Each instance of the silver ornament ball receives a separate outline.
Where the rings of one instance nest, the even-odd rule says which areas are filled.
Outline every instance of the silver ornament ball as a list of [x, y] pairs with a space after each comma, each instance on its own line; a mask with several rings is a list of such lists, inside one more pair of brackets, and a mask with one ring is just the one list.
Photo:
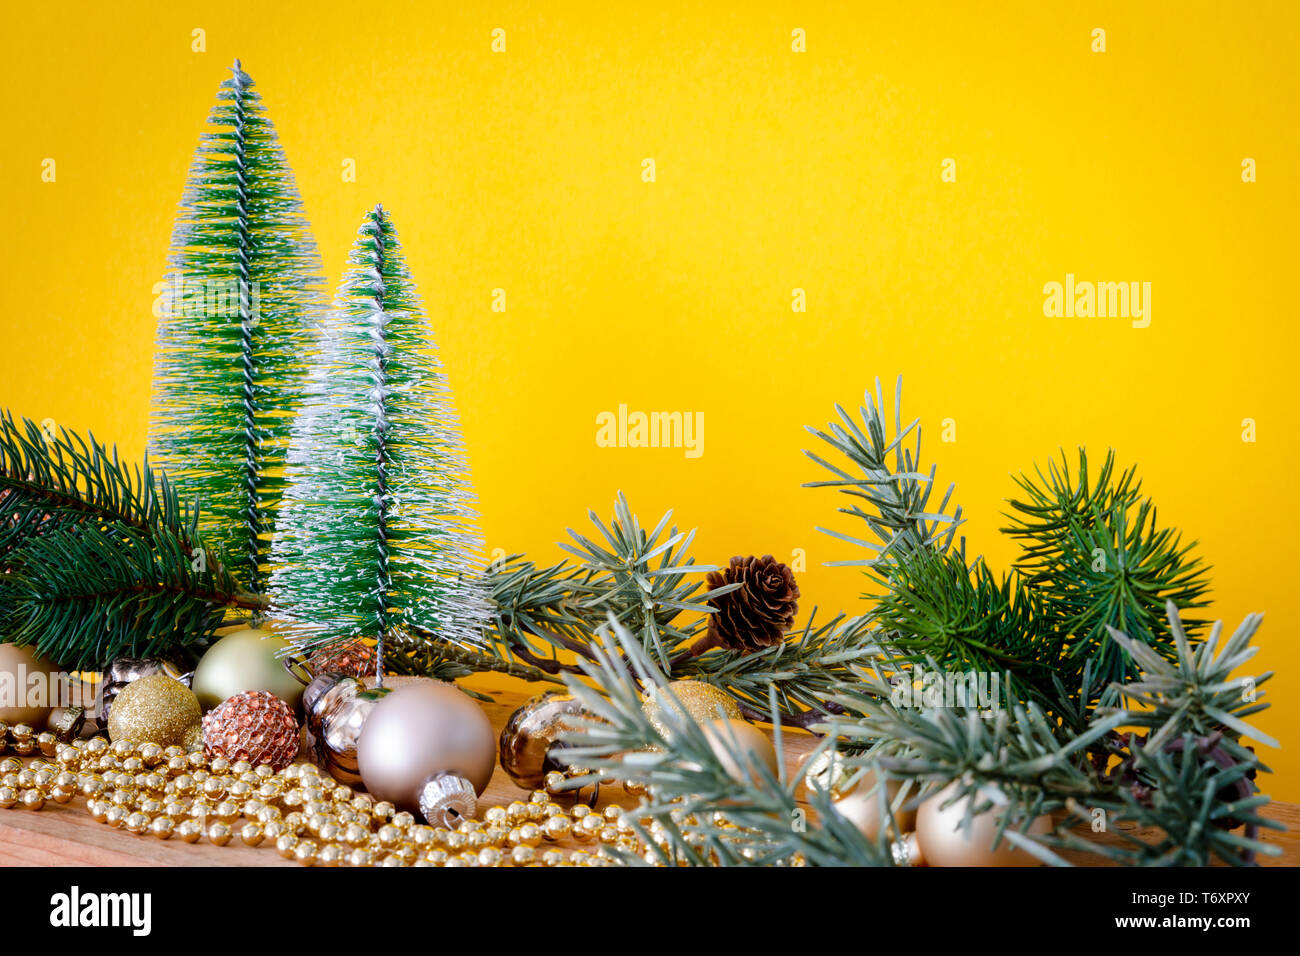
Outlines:
[[366, 717], [357, 745], [357, 762], [363, 783], [376, 800], [389, 801], [401, 809], [424, 812], [431, 822], [442, 823], [445, 809], [453, 811], [452, 816], [469, 816], [474, 812], [473, 798], [487, 787], [495, 765], [496, 743], [489, 720], [481, 708], [453, 684], [421, 679], [385, 694]]

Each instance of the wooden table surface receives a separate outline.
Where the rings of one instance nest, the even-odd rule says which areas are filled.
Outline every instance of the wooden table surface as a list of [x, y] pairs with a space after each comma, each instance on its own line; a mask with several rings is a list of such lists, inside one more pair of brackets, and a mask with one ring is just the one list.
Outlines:
[[[38, 812], [19, 809], [0, 810], [0, 866], [298, 866], [266, 846], [250, 848], [235, 840], [223, 848], [204, 841], [190, 845], [174, 838], [163, 842], [151, 836], [138, 836], [94, 822], [86, 811], [84, 798], [78, 797], [64, 806], [49, 802]], [[1300, 805], [1273, 803], [1265, 811], [1265, 815], [1282, 822], [1289, 828], [1282, 832], [1267, 831], [1263, 839], [1282, 848], [1282, 856], [1261, 858], [1262, 865], [1300, 865]], [[480, 801], [480, 809], [528, 798], [499, 767]], [[526, 693], [491, 691], [497, 702], [484, 705], [495, 730], [499, 732], [511, 712], [528, 697]], [[785, 759], [792, 772], [800, 758], [816, 745], [816, 737], [787, 730]], [[602, 788], [600, 805], [630, 801], [620, 786]], [[1079, 864], [1096, 864], [1098, 859], [1088, 854], [1066, 852], [1064, 857]], [[1121, 838], [1113, 833], [1088, 836], [1118, 842]]]

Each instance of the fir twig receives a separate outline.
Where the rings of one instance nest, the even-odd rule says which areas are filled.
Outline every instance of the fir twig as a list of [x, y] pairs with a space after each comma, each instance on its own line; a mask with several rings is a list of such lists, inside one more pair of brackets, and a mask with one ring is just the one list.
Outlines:
[[89, 523], [121, 525], [149, 535], [163, 528], [190, 541], [196, 538], [196, 509], [185, 509], [166, 477], [155, 473], [148, 463], [132, 468], [120, 461], [115, 450], [65, 429], [46, 431], [29, 419], [15, 420], [7, 410], [0, 414], [0, 556], [20, 546], [31, 537]]
[[1147, 746], [1159, 747], [1187, 730], [1203, 737], [1218, 732], [1235, 739], [1245, 736], [1273, 747], [1281, 746], [1276, 740], [1245, 722], [1244, 718], [1269, 708], [1260, 687], [1274, 675], [1271, 671], [1259, 676], [1231, 676], [1253, 658], [1259, 649], [1249, 643], [1262, 622], [1263, 614], [1249, 614], [1221, 649], [1222, 622], [1215, 621], [1208, 638], [1193, 649], [1176, 605], [1170, 601], [1165, 611], [1176, 650], [1176, 659], [1171, 662], [1147, 645], [1111, 627], [1109, 637], [1130, 655], [1142, 672], [1139, 679], [1113, 687], [1119, 696], [1130, 703], [1135, 725], [1154, 728]]
[[[867, 840], [831, 808], [828, 796], [814, 796], [814, 809], [824, 821], [823, 826], [801, 826], [807, 815], [794, 793], [800, 781], [772, 775], [768, 768], [745, 754], [734, 740], [718, 733], [716, 748], [667, 686], [668, 681], [641, 644], [625, 627], [611, 620], [594, 646], [595, 663], [584, 663], [584, 673], [596, 685], [594, 689], [573, 676], [565, 677], [570, 689], [600, 722], [592, 722], [569, 736], [565, 759], [603, 775], [648, 786], [652, 800], [628, 814], [633, 826], [649, 848], [647, 861], [673, 865], [890, 865], [888, 850]], [[661, 708], [670, 734], [662, 736], [641, 710], [641, 688], [651, 688], [677, 705]], [[779, 716], [773, 700], [768, 717], [779, 730]], [[740, 780], [727, 770], [744, 767]]]
[[182, 539], [164, 530], [147, 536], [127, 526], [100, 527], [90, 524], [33, 537], [10, 561], [9, 569], [0, 575], [0, 589], [7, 614], [7, 639], [19, 644], [28, 644], [69, 670], [96, 670], [119, 656], [145, 657], [167, 655], [207, 640], [220, 625], [226, 607], [261, 608], [261, 598], [241, 591], [220, 563], [191, 558], [191, 550]]
[[116, 451], [64, 429], [46, 432], [27, 419], [18, 424], [7, 412], [0, 416], [0, 603], [7, 640], [30, 645], [67, 669], [100, 669], [116, 656], [183, 653], [210, 638], [227, 607], [261, 611], [266, 603], [235, 581], [218, 552], [205, 546], [197, 537], [198, 511], [184, 507], [166, 476], [153, 471], [148, 462], [134, 467], [119, 461]]
[[[1154, 503], [1143, 497], [1135, 468], [1116, 473], [1114, 452], [1109, 452], [1095, 477], [1090, 474], [1086, 452], [1080, 448], [1076, 473], [1072, 476], [1067, 460], [1050, 462], [1046, 473], [1036, 469], [1037, 481], [1025, 475], [1016, 480], [1027, 497], [1010, 501], [1012, 524], [1003, 531], [1023, 543], [1024, 551], [1016, 565], [1030, 587], [1043, 597], [1043, 607], [1054, 619], [1050, 625], [1070, 639], [1067, 659], [1078, 675], [1088, 663], [1100, 688], [1136, 677], [1137, 665], [1109, 636], [1111, 629], [1123, 631], [1172, 661], [1178, 652], [1164, 613], [1166, 601], [1185, 609], [1203, 607], [1208, 589], [1207, 566], [1192, 552], [1196, 542], [1184, 544], [1178, 531], [1159, 527]], [[1183, 624], [1193, 636], [1202, 633], [1205, 621], [1190, 619]], [[1109, 693], [1103, 702], [1114, 702]]]
[[[846, 457], [859, 474], [830, 463], [809, 450], [804, 454], [836, 476], [833, 480], [804, 483], [804, 487], [831, 487], [855, 499], [855, 504], [838, 510], [863, 521], [874, 540], [852, 536], [827, 528], [817, 529], [842, 541], [873, 551], [875, 557], [829, 562], [827, 566], [862, 566], [880, 580], [895, 557], [931, 549], [944, 552], [951, 548], [962, 520], [960, 507], [947, 514], [954, 487], [950, 485], [936, 505], [930, 505], [937, 465], [923, 473], [921, 462], [921, 427], [918, 419], [903, 427], [901, 412], [902, 377], [898, 377], [894, 399], [895, 416], [892, 433], [885, 418], [879, 378], [874, 397], [867, 391], [857, 420], [837, 404], [838, 421], [832, 421], [824, 431], [809, 427], [808, 431]], [[914, 433], [914, 446], [905, 444]]]

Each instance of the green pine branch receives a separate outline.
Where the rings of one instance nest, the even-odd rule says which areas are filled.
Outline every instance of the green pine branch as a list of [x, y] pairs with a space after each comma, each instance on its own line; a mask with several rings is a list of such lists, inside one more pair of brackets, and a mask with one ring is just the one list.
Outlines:
[[702, 577], [717, 567], [698, 565], [688, 551], [695, 533], [670, 526], [671, 511], [648, 531], [641, 526], [626, 499], [619, 494], [614, 519], [607, 524], [591, 513], [596, 536], [569, 531], [572, 542], [560, 545], [581, 562], [575, 566], [564, 562], [542, 568], [516, 554], [489, 568], [484, 578], [493, 612], [491, 627], [498, 654], [553, 675], [581, 673], [581, 662], [595, 660], [594, 635], [609, 615], [635, 635], [662, 670], [674, 678], [710, 681], [731, 694], [747, 714], [765, 720], [769, 687], [776, 687], [779, 714], [791, 725], [805, 726], [839, 711], [826, 705], [827, 696], [853, 663], [871, 653], [877, 639], [863, 619], [840, 616], [817, 626], [814, 613], [782, 643], [751, 654], [717, 648], [696, 655], [694, 647], [714, 610], [709, 600], [740, 587], [735, 583], [708, 590]]
[[[866, 754], [849, 765], [873, 762], [895, 777], [941, 789], [955, 782], [964, 795], [974, 794], [981, 786], [992, 785], [1009, 798], [1009, 819], [1026, 822], [1063, 804], [1063, 798], [1096, 793], [1106, 785], [1089, 754], [1109, 733], [1126, 722], [1129, 715], [1119, 711], [1094, 720], [1083, 733], [1062, 739], [1058, 720], [1033, 701], [929, 698], [917, 688], [906, 694], [894, 680], [901, 675], [895, 658], [882, 657], [869, 668], [859, 668], [856, 682], [843, 684], [834, 700], [865, 716], [853, 721], [837, 719], [828, 728], [842, 740]], [[924, 663], [931, 673], [945, 673], [941, 662], [929, 657]]]
[[900, 555], [890, 568], [890, 589], [880, 596], [867, 619], [885, 633], [884, 641], [903, 659], [914, 662], [935, 661], [946, 671], [1000, 673], [1008, 680], [1011, 697], [1032, 699], [1053, 710], [1060, 710], [1061, 696], [1056, 674], [1066, 645], [1043, 606], [1042, 596], [1017, 578], [1003, 576], [999, 581], [980, 559], [969, 565], [959, 551], [938, 552], [921, 550]]
[[[439, 639], [436, 632], [417, 630], [427, 640], [389, 651], [385, 659], [385, 670], [397, 674], [427, 677], [450, 682], [477, 673], [491, 672], [530, 682], [563, 684], [560, 678], [540, 668], [525, 664], [501, 653], [499, 648], [491, 647], [485, 650], [453, 645]], [[463, 687], [466, 693], [483, 700], [491, 700], [491, 696]]]
[[[1099, 688], [1132, 679], [1139, 672], [1133, 657], [1109, 636], [1112, 629], [1124, 632], [1172, 661], [1178, 653], [1164, 610], [1168, 601], [1184, 609], [1205, 607], [1209, 569], [1193, 552], [1196, 543], [1184, 544], [1178, 531], [1158, 526], [1155, 505], [1142, 495], [1135, 468], [1116, 473], [1114, 453], [1109, 453], [1095, 477], [1090, 475], [1086, 453], [1080, 448], [1077, 471], [1072, 475], [1067, 461], [1051, 462], [1045, 475], [1039, 468], [1034, 479], [1023, 475], [1016, 480], [1027, 497], [1010, 502], [1012, 524], [1003, 531], [1023, 544], [1023, 552], [1015, 567], [1039, 595], [1056, 631], [1069, 636], [1068, 662], [1076, 675], [1088, 664]], [[1184, 623], [1194, 637], [1203, 631], [1205, 621], [1189, 620]], [[1112, 694], [1103, 691], [1106, 703]]]
[[[583, 574], [571, 578], [572, 608], [594, 627], [608, 613], [635, 635], [666, 669], [675, 651], [696, 638], [705, 625], [704, 616], [714, 612], [708, 600], [737, 588], [734, 584], [708, 590], [695, 576], [719, 569], [715, 566], [697, 565], [689, 552], [696, 531], [680, 532], [670, 523], [672, 511], [665, 513], [651, 531], [644, 530], [621, 491], [616, 500], [615, 519], [607, 525], [592, 511], [589, 517], [601, 537], [597, 539], [569, 530], [573, 543], [561, 542], [560, 547], [579, 561]], [[701, 615], [683, 622], [678, 619], [683, 614]]]
[[164, 476], [156, 474], [146, 460], [142, 466], [128, 467], [119, 460], [116, 452], [90, 438], [84, 439], [67, 429], [45, 430], [29, 419], [14, 420], [9, 411], [0, 412], [0, 556], [20, 547], [34, 536], [81, 525], [87, 522], [124, 526], [150, 535], [163, 528], [190, 541], [195, 540], [197, 511], [184, 509], [174, 488]]
[[90, 523], [34, 537], [15, 555], [11, 555], [9, 567], [0, 577], [8, 640], [33, 648], [69, 670], [100, 670], [117, 657], [172, 657], [204, 643], [220, 625], [227, 607], [259, 608], [259, 598], [242, 591], [222, 566], [195, 555], [183, 540], [166, 531], [148, 536], [125, 526], [100, 527]]
[[488, 567], [485, 582], [493, 615], [491, 626], [498, 652], [524, 661], [550, 674], [578, 671], [577, 664], [559, 660], [561, 651], [586, 655], [591, 632], [590, 621], [577, 605], [574, 589], [575, 580], [589, 574], [564, 563], [541, 568], [521, 555], [512, 555]]
[[821, 624], [815, 624], [817, 612], [815, 607], [803, 627], [792, 631], [784, 642], [747, 655], [716, 648], [700, 656], [673, 661], [671, 675], [675, 679], [694, 679], [710, 683], [730, 693], [750, 719], [767, 720], [767, 709], [774, 692], [780, 719], [788, 725], [806, 727], [846, 712], [833, 698], [842, 683], [853, 678], [853, 668], [880, 655], [880, 635], [867, 618], [838, 615]]
[[148, 465], [128, 466], [112, 449], [65, 429], [45, 431], [28, 419], [16, 422], [8, 412], [0, 416], [0, 607], [6, 640], [31, 646], [66, 669], [97, 671], [119, 656], [183, 655], [210, 637], [228, 607], [259, 610], [265, 603], [236, 582], [218, 553], [205, 547], [197, 536], [198, 510], [184, 507], [168, 478]]
[[[854, 717], [838, 717], [821, 728], [830, 732], [816, 752], [835, 749], [848, 782], [870, 768], [881, 787], [890, 781], [902, 782], [905, 809], [948, 789], [947, 800], [966, 799], [965, 819], [995, 811], [999, 817], [992, 845], [1008, 842], [1053, 865], [1069, 865], [1058, 850], [1081, 850], [1125, 866], [1207, 865], [1215, 860], [1240, 865], [1280, 850], [1260, 840], [1261, 830], [1282, 828], [1260, 813], [1267, 802], [1253, 782], [1266, 769], [1249, 750], [1217, 730], [1205, 736], [1196, 730], [1198, 715], [1165, 696], [1154, 699], [1153, 724], [1166, 713], [1175, 720], [1170, 730], [1147, 736], [1116, 732], [1143, 719], [1141, 712], [1117, 710], [1094, 715], [1084, 732], [1061, 739], [1057, 720], [1033, 702], [992, 709], [966, 702], [929, 704], [898, 693], [896, 663], [882, 647], [879, 658], [855, 667], [856, 679], [843, 684], [833, 700]], [[679, 865], [745, 865], [795, 861], [816, 865], [888, 863], [888, 845], [866, 841], [840, 817], [824, 793], [812, 793], [806, 826], [789, 825], [801, 809], [795, 798], [796, 780], [773, 777], [723, 740], [720, 754], [703, 734], [703, 726], [679, 707], [660, 709], [671, 725], [664, 734], [649, 722], [640, 705], [646, 688], [668, 695], [667, 680], [631, 633], [612, 623], [581, 668], [586, 679], [564, 678], [595, 720], [569, 735], [566, 757], [604, 778], [629, 780], [649, 788], [650, 800], [634, 811], [642, 837], [650, 842], [650, 861]], [[1197, 681], [1212, 694], [1240, 693], [1241, 686], [1219, 687], [1220, 668], [1245, 662], [1256, 621], [1248, 619], [1212, 665], [1213, 650], [1201, 654]], [[1076, 826], [1094, 821], [1099, 811], [1125, 841], [1118, 846], [1081, 837]], [[1030, 836], [1027, 825], [1047, 813], [1059, 821], [1049, 834]], [[770, 693], [770, 712], [780, 753], [781, 727], [774, 688]], [[1155, 682], [1168, 662], [1148, 653], [1143, 659], [1156, 666]], [[1143, 827], [1156, 836], [1140, 841], [1131, 833]], [[749, 768], [744, 776], [729, 774], [727, 764]], [[1097, 759], [1097, 752], [1107, 752], [1117, 760]]]

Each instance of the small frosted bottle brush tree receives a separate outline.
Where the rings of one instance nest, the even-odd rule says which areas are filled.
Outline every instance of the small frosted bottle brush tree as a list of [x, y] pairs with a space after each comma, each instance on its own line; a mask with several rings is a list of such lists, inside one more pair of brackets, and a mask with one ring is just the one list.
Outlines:
[[425, 662], [415, 669], [452, 677], [437, 665], [459, 649], [481, 644], [489, 610], [476, 560], [482, 546], [475, 522], [475, 504], [452, 395], [388, 212], [377, 206], [363, 219], [333, 311], [329, 313], [307, 387], [305, 403], [293, 427], [284, 494], [273, 547], [271, 584], [275, 613], [290, 623], [288, 636], [309, 653], [333, 650], [359, 638], [377, 638], [380, 664], [399, 665], [415, 656]]
[[166, 470], [183, 498], [201, 501], [203, 539], [221, 553], [226, 566], [252, 593], [265, 594], [265, 574], [293, 412], [300, 398], [311, 325], [324, 306], [319, 260], [289, 166], [251, 79], [235, 60], [231, 78], [224, 81], [197, 150], [174, 231], [164, 303], [159, 321], [150, 442], [151, 461]]

